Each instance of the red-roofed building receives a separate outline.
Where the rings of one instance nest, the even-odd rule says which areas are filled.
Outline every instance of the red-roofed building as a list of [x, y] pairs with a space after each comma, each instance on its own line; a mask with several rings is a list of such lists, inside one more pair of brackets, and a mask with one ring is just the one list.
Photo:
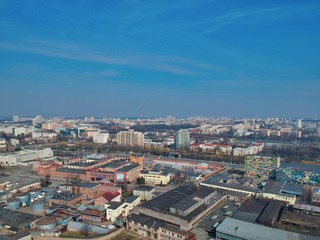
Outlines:
[[107, 192], [105, 193], [99, 197], [95, 199], [95, 202], [94, 200], [95, 205], [104, 205], [112, 201], [115, 202], [120, 202], [121, 200], [121, 194], [118, 192]]

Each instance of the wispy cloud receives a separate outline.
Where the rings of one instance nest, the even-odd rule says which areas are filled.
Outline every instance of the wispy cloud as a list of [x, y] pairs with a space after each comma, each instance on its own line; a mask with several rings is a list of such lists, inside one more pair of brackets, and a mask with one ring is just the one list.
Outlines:
[[268, 22], [272, 22], [281, 20], [298, 14], [302, 14], [310, 13], [310, 10], [315, 9], [320, 7], [320, 4], [308, 4], [303, 6], [293, 5], [285, 5], [277, 7], [262, 8], [260, 7], [254, 6], [242, 8], [237, 8], [234, 10], [230, 10], [221, 15], [217, 15], [214, 17], [210, 17], [205, 18], [200, 21], [191, 24], [192, 27], [200, 28], [204, 29], [203, 32], [204, 34], [208, 34], [216, 31], [230, 24], [247, 24]]
[[116, 77], [120, 75], [120, 73], [116, 71], [112, 70], [104, 70], [106, 71], [101, 71], [93, 73], [91, 72], [86, 72], [85, 75], [87, 77]]
[[105, 49], [94, 48], [91, 46], [81, 44], [54, 42], [56, 41], [50, 41], [30, 40], [23, 43], [12, 43], [0, 42], [0, 49], [36, 54], [46, 56], [79, 61], [101, 63], [116, 65], [120, 65], [143, 69], [152, 70], [182, 75], [201, 75], [203, 71], [214, 71], [221, 70], [221, 67], [215, 65], [180, 57], [158, 55], [150, 53], [134, 54], [130, 54], [119, 57], [117, 56], [109, 55]]

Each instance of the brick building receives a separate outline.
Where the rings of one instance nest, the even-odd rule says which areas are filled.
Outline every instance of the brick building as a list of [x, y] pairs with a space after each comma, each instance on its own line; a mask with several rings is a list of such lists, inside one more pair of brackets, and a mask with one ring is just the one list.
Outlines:
[[50, 177], [51, 179], [62, 180], [73, 182], [81, 180], [82, 181], [107, 180], [109, 182], [134, 182], [139, 177], [140, 171], [143, 166], [126, 160], [105, 159], [101, 160], [73, 161], [65, 165], [59, 163], [53, 162], [47, 162], [49, 163], [42, 162], [38, 167], [38, 175], [41, 177]]
[[80, 203], [83, 198], [83, 196], [79, 194], [73, 194], [69, 192], [63, 192], [55, 194], [52, 198], [48, 200], [48, 203], [49, 207], [52, 207], [53, 204], [60, 204], [64, 205], [73, 206], [76, 204]]

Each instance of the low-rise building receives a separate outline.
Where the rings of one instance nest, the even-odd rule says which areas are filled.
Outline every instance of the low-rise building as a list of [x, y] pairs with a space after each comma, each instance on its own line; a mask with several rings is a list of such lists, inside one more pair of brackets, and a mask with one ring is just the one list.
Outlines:
[[316, 205], [320, 205], [320, 186], [313, 186], [311, 189], [311, 200], [312, 204]]
[[48, 204], [50, 208], [53, 204], [60, 204], [65, 205], [72, 206], [78, 203], [80, 203], [83, 198], [84, 197], [80, 194], [73, 194], [69, 192], [63, 192], [59, 193], [56, 193], [52, 198], [48, 200]]
[[26, 228], [30, 228], [30, 225], [35, 221], [41, 217], [34, 215], [15, 211], [8, 209], [7, 209], [0, 207], [0, 222], [3, 227], [6, 225], [13, 231], [19, 231]]
[[196, 238], [195, 234], [191, 232], [185, 231], [167, 224], [165, 221], [145, 215], [131, 214], [128, 219], [127, 228], [132, 231], [141, 236], [148, 238], [160, 240], [195, 240]]
[[211, 211], [215, 207], [225, 199], [225, 196], [213, 189], [205, 187], [197, 187], [190, 185], [183, 186], [180, 186], [160, 195], [152, 200], [142, 203], [137, 209], [140, 215], [146, 215], [150, 217], [154, 217], [178, 228], [184, 231], [190, 231], [200, 219]]
[[144, 157], [142, 156], [130, 156], [130, 162], [136, 163], [141, 165], [142, 164], [143, 166], [144, 162]]
[[67, 180], [74, 179], [84, 181], [100, 180], [105, 180], [112, 183], [131, 182], [135, 182], [138, 177], [143, 166], [136, 163], [134, 163], [124, 160], [119, 160], [108, 158], [110, 159], [100, 159], [96, 160], [92, 159], [85, 159], [83, 160], [77, 159], [65, 165], [56, 162], [52, 163], [41, 162], [38, 167], [38, 176], [50, 176], [50, 178], [58, 180]]
[[273, 181], [268, 181], [264, 187], [263, 191], [259, 192], [256, 193], [256, 197], [260, 198], [277, 200], [279, 201], [283, 201], [289, 203], [290, 205], [294, 205], [296, 200], [296, 195], [294, 194], [289, 194], [286, 192], [281, 191], [286, 184], [286, 183], [279, 182]]
[[293, 211], [296, 212], [305, 214], [310, 215], [320, 216], [320, 207], [312, 205], [300, 204], [295, 204], [293, 207]]
[[145, 171], [140, 173], [140, 177], [142, 177], [145, 179], [145, 183], [149, 184], [158, 185], [166, 185], [170, 182], [171, 176], [171, 174], [169, 173], [165, 173], [162, 171], [156, 171], [152, 170], [154, 171]]
[[125, 199], [125, 201], [128, 205], [129, 203], [129, 210], [133, 210], [134, 207], [139, 205], [140, 203], [140, 196], [137, 196], [133, 195]]
[[87, 182], [77, 182], [73, 184], [72, 183], [72, 188], [71, 192], [74, 194], [81, 194], [85, 197], [83, 198], [90, 198], [94, 199], [100, 196], [104, 193], [105, 193], [105, 189], [104, 186], [100, 185], [99, 183]]
[[96, 222], [101, 222], [105, 221], [106, 217], [106, 210], [104, 209], [100, 209], [87, 207], [86, 209], [80, 211], [80, 218], [82, 219], [91, 221]]
[[135, 163], [132, 163], [127, 165], [122, 167], [123, 168], [117, 169], [114, 173], [114, 181], [115, 183], [120, 182], [135, 182], [139, 176], [141, 170], [143, 166]]
[[2, 149], [6, 148], [6, 140], [4, 138], [0, 138], [0, 149]]
[[83, 232], [84, 230], [90, 234], [107, 235], [110, 231], [109, 229], [97, 225], [84, 223], [74, 221], [70, 221], [67, 226], [67, 230], [69, 231], [76, 232]]
[[131, 207], [129, 203], [123, 202], [111, 202], [107, 204], [106, 205], [106, 220], [110, 221], [115, 222], [117, 217], [118, 218], [121, 214], [121, 216], [128, 216]]
[[246, 194], [252, 197], [262, 198], [266, 199], [283, 201], [288, 203], [291, 205], [295, 204], [297, 192], [290, 191], [290, 193], [287, 192], [292, 189], [288, 187], [286, 183], [281, 182], [271, 181], [267, 182], [263, 189], [261, 190], [240, 184], [238, 179], [238, 182], [233, 182], [229, 183], [218, 179], [220, 176], [217, 175], [210, 178], [205, 181], [200, 183], [201, 186], [205, 186], [215, 188], [213, 189], [218, 189], [242, 193]]
[[121, 193], [119, 192], [107, 192], [105, 193], [94, 200], [94, 204], [97, 205], [101, 205], [106, 206], [104, 205], [112, 201], [115, 202], [121, 202]]
[[140, 196], [141, 201], [148, 201], [152, 199], [154, 195], [154, 192], [155, 188], [151, 186], [141, 185], [139, 186], [137, 186], [133, 191], [133, 195]]

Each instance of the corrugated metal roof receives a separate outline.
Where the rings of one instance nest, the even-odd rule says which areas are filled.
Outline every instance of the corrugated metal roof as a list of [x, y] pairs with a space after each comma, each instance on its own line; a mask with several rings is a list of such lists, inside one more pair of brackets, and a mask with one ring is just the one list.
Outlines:
[[290, 232], [278, 229], [266, 227], [262, 225], [247, 222], [227, 217], [216, 229], [217, 233], [217, 238], [221, 233], [227, 235], [237, 237], [243, 239], [248, 239], [271, 240], [278, 239], [285, 240], [295, 239], [304, 240], [311, 240], [320, 239], [317, 237]]

